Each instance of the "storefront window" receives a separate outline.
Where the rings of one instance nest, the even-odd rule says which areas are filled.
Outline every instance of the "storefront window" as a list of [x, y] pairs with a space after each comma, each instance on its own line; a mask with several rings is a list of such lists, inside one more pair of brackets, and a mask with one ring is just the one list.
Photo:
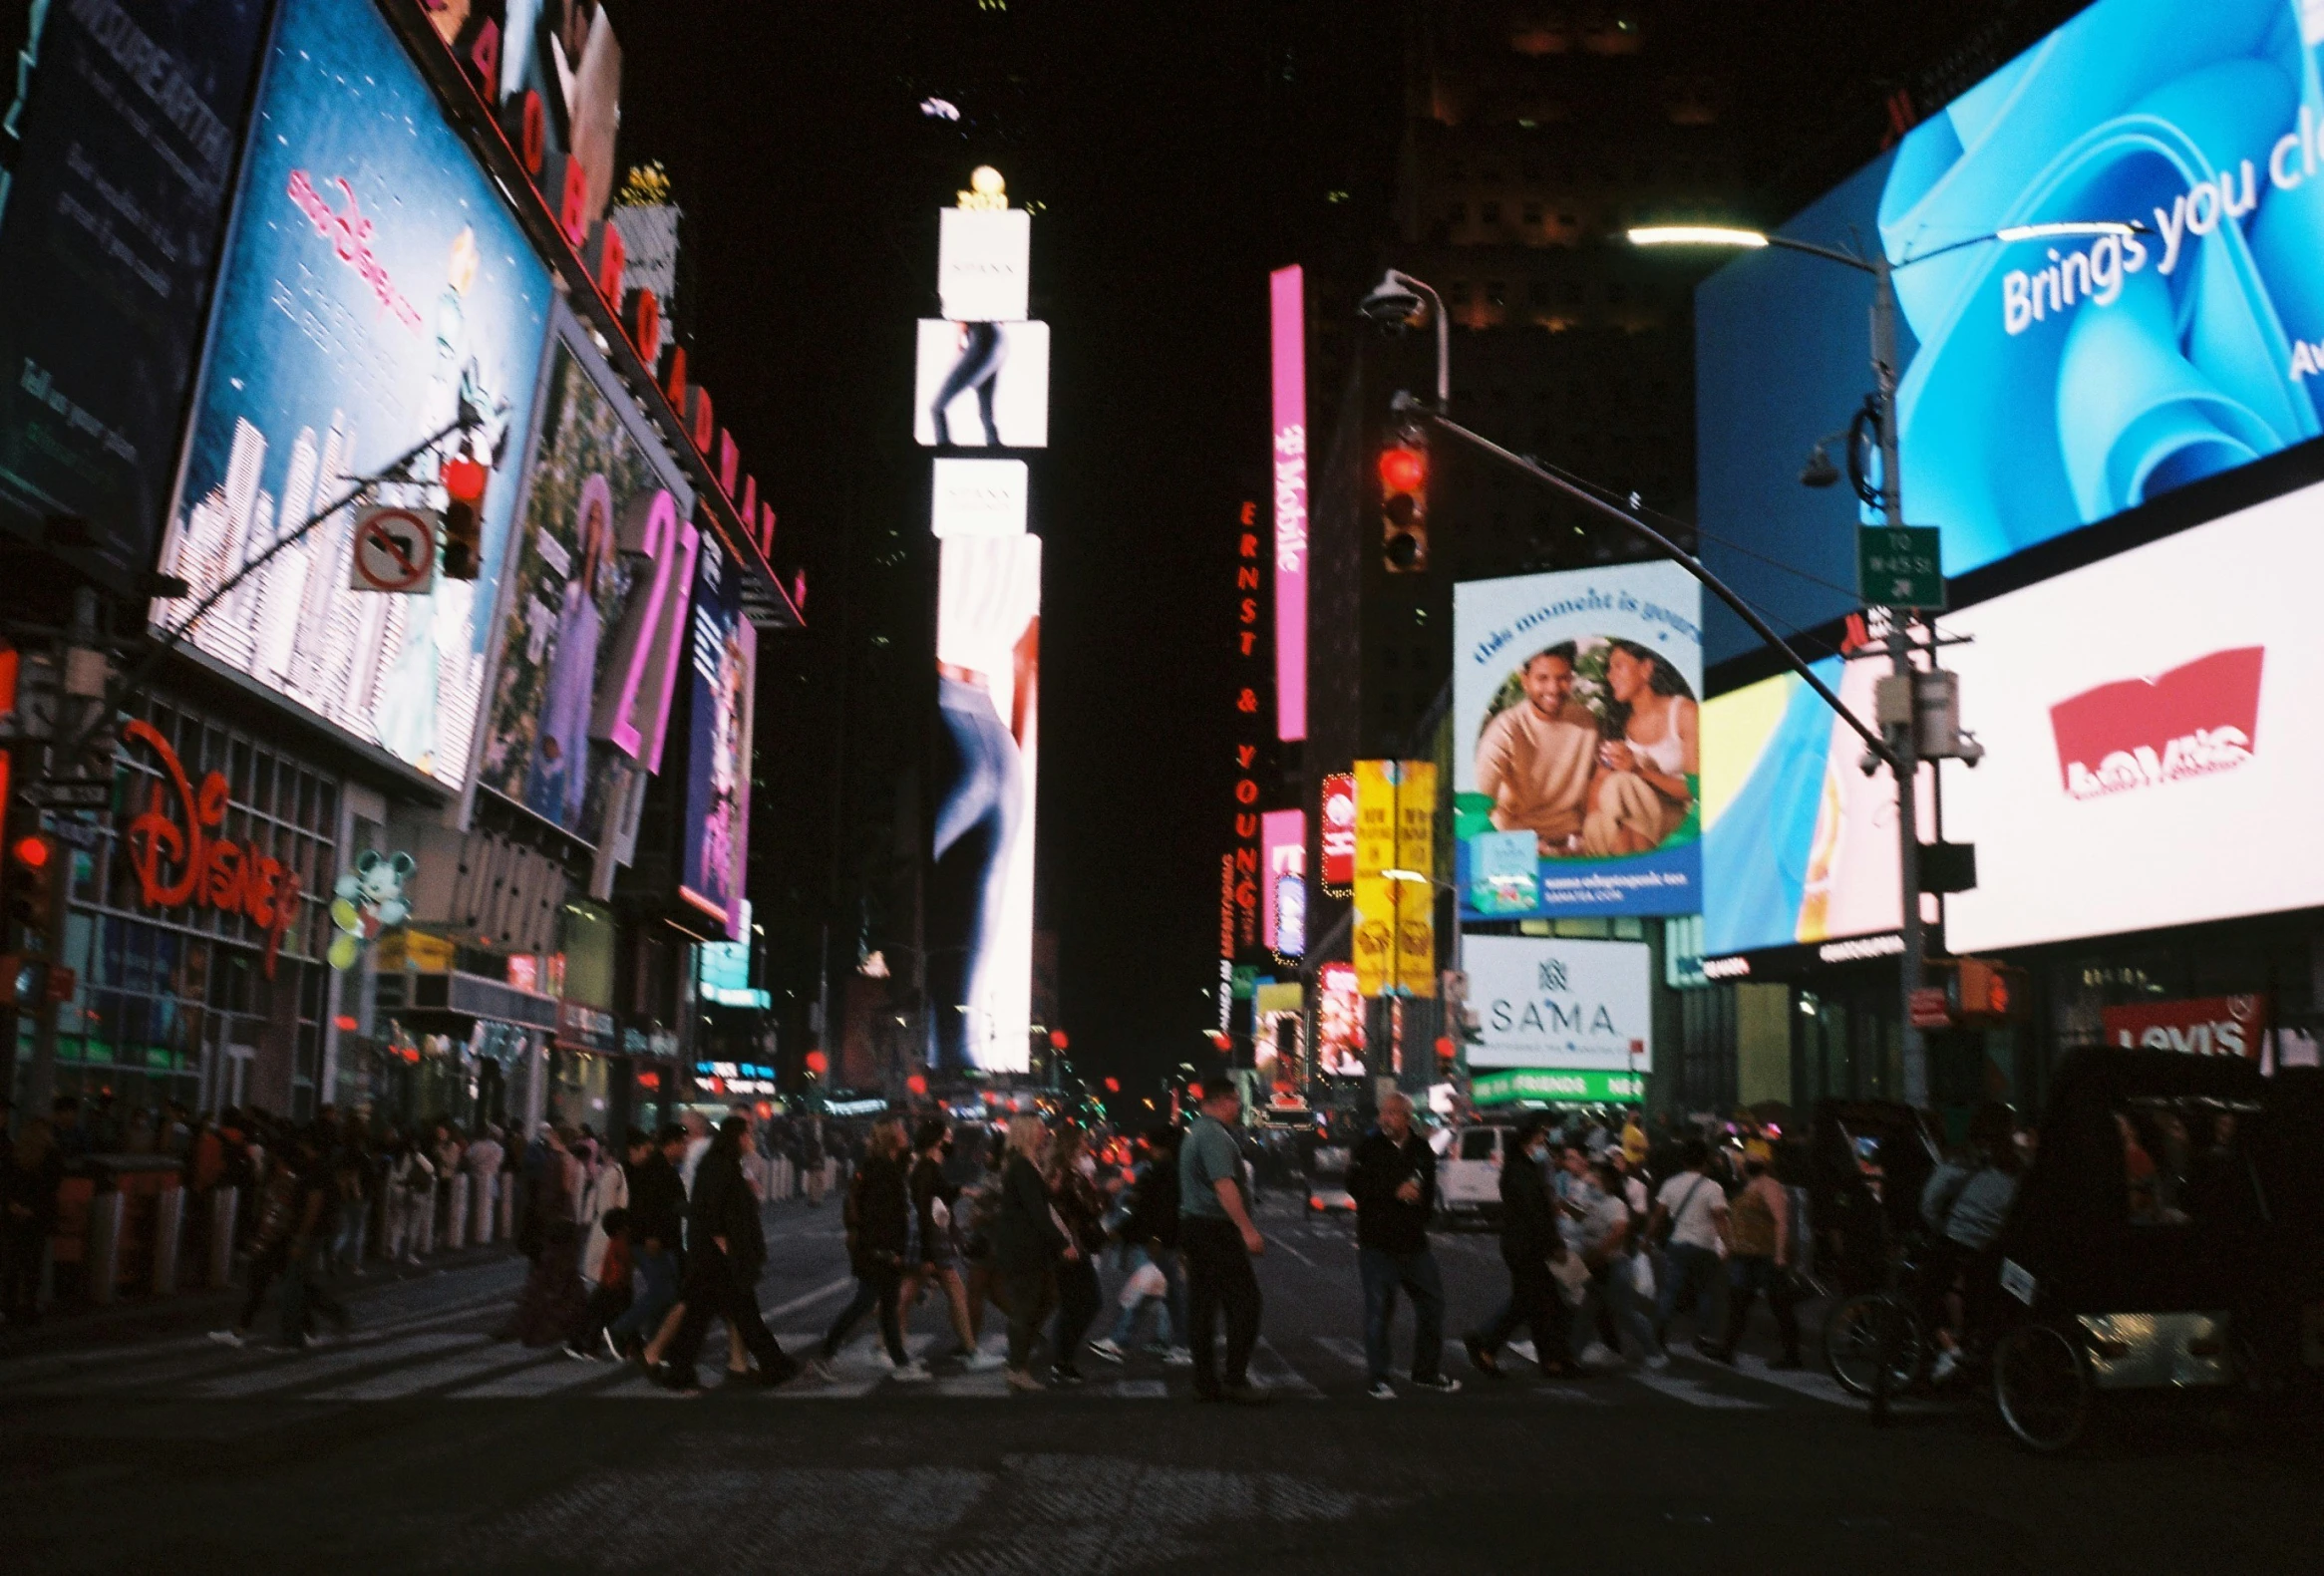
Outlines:
[[[304, 1118], [315, 1109], [328, 979], [317, 940], [336, 867], [337, 783], [258, 741], [150, 698], [141, 716], [174, 752], [190, 787], [214, 770], [228, 779], [225, 816], [206, 835], [235, 844], [248, 864], [269, 856], [299, 876], [300, 896], [278, 939], [240, 907], [197, 899], [173, 906], [148, 903], [125, 832], [130, 819], [156, 805], [182, 829], [186, 813], [163, 756], [144, 740], [125, 740], [117, 771], [116, 817], [93, 827], [95, 845], [73, 857], [64, 961], [77, 975], [76, 993], [59, 1010], [56, 1088], [60, 1094], [112, 1094], [122, 1106], [151, 1105], [172, 1098], [202, 1108], [256, 1103]], [[277, 952], [270, 978], [265, 961], [270, 942]]]

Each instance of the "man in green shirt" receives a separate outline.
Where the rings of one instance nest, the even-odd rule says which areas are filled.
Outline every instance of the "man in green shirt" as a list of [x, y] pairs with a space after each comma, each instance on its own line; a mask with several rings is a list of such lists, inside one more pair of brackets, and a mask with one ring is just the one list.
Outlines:
[[[1267, 1397], [1247, 1379], [1247, 1364], [1257, 1338], [1262, 1298], [1250, 1261], [1265, 1245], [1247, 1210], [1248, 1176], [1232, 1131], [1240, 1111], [1240, 1094], [1229, 1079], [1214, 1076], [1201, 1082], [1199, 1114], [1190, 1126], [1179, 1156], [1180, 1246], [1187, 1281], [1196, 1400], [1257, 1404]], [[1224, 1384], [1215, 1366], [1214, 1334], [1222, 1310], [1227, 1327]]]

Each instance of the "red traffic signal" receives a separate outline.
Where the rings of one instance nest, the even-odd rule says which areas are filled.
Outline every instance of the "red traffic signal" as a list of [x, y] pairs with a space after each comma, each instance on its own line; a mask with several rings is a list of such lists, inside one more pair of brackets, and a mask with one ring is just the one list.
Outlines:
[[1411, 447], [1395, 446], [1384, 450], [1380, 458], [1379, 466], [1384, 491], [1390, 494], [1413, 492], [1424, 484], [1427, 476], [1426, 456]]
[[913, 1074], [906, 1078], [906, 1089], [909, 1094], [916, 1097], [926, 1095], [928, 1090], [927, 1080], [923, 1075]]
[[1390, 573], [1424, 572], [1428, 565], [1427, 505], [1426, 494], [1429, 465], [1424, 438], [1410, 431], [1383, 449], [1377, 462], [1382, 487], [1381, 514], [1383, 562]]
[[457, 455], [445, 461], [439, 474], [449, 499], [444, 514], [443, 574], [450, 579], [475, 580], [481, 572], [482, 513], [490, 471], [483, 463]]
[[1067, 1033], [1061, 1029], [1050, 1031], [1049, 1042], [1052, 1048], [1059, 1051], [1064, 1051], [1069, 1048], [1070, 1042]]
[[1108, 1094], [1120, 1094], [1120, 1083], [1118, 1078], [1108, 1076], [1104, 1081], [1104, 1088]]
[[34, 871], [44, 870], [51, 861], [53, 853], [52, 845], [46, 836], [38, 834], [27, 834], [16, 839], [10, 849], [12, 858], [21, 866]]
[[827, 1054], [820, 1050], [810, 1050], [804, 1059], [806, 1070], [811, 1076], [820, 1077], [828, 1072], [830, 1064]]

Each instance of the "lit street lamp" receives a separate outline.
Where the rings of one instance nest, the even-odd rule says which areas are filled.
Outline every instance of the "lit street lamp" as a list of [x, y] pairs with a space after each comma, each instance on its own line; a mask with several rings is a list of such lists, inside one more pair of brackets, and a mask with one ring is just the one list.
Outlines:
[[[1682, 245], [1756, 249], [1772, 247], [1810, 254], [1872, 275], [1875, 287], [1870, 314], [1871, 362], [1875, 381], [1881, 467], [1878, 495], [1887, 526], [1898, 530], [1905, 526], [1895, 397], [1898, 376], [1893, 278], [1894, 271], [1987, 242], [2009, 243], [2070, 236], [2133, 235], [2141, 227], [2118, 221], [2040, 223], [2010, 226], [1893, 262], [1877, 247], [1868, 256], [1755, 230], [1704, 225], [1674, 225], [1633, 228], [1627, 238], [1637, 246]], [[1887, 727], [1888, 761], [1896, 783], [1903, 957], [1900, 962], [1900, 1041], [1906, 1103], [1926, 1107], [1930, 1096], [1925, 1048], [1912, 1016], [1913, 995], [1922, 982], [1926, 948], [1920, 909], [1916, 784], [1919, 755], [1914, 706], [1906, 706], [1902, 720]], [[1890, 608], [1885, 638], [1893, 676], [1912, 694], [1911, 610]], [[1824, 485], [1829, 467], [1820, 447], [1802, 480]]]

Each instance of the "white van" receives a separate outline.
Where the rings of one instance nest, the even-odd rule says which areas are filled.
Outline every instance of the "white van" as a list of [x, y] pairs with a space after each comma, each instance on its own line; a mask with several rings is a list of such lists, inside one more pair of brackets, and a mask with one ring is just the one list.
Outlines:
[[1432, 1142], [1438, 1156], [1438, 1190], [1441, 1210], [1450, 1218], [1496, 1222], [1500, 1212], [1499, 1179], [1504, 1150], [1512, 1140], [1514, 1128], [1494, 1125], [1474, 1125], [1440, 1129]]

